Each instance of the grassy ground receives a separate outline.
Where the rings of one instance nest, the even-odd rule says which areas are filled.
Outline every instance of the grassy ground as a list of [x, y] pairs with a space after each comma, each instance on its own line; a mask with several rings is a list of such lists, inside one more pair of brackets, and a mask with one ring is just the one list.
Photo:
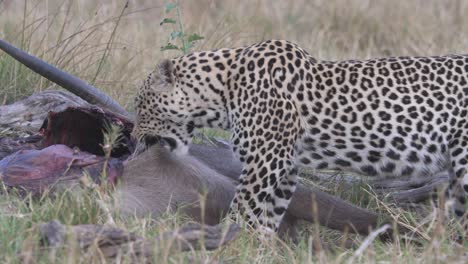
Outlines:
[[[290, 1], [185, 0], [180, 3], [185, 30], [205, 36], [192, 50], [197, 50], [244, 45], [265, 39], [278, 38], [295, 41], [316, 57], [329, 60], [401, 55], [435, 55], [468, 52], [468, 2], [459, 0], [448, 1], [426, 0], [411, 1], [359, 0], [345, 2], [340, 0]], [[160, 59], [180, 55], [177, 51], [160, 52], [160, 47], [166, 44], [173, 29], [169, 27], [162, 27], [158, 24], [164, 16], [164, 6], [168, 1], [134, 0], [125, 5], [125, 1], [59, 0], [0, 0], [0, 37], [96, 85], [131, 110], [137, 84]], [[332, 192], [361, 206], [381, 212], [391, 213], [413, 227], [419, 227], [422, 233], [421, 245], [409, 244], [399, 241], [392, 244], [377, 242], [367, 244], [364, 237], [348, 236], [313, 226], [304, 226], [302, 239], [298, 245], [260, 240], [249, 234], [244, 234], [232, 244], [214, 252], [201, 251], [163, 256], [163, 262], [186, 262], [193, 260], [204, 262], [265, 263], [348, 262], [463, 263], [463, 255], [468, 245], [458, 246], [449, 239], [457, 227], [437, 221], [437, 214], [422, 218], [417, 214], [380, 202], [363, 190], [360, 185], [350, 190], [335, 188]], [[84, 190], [80, 192], [68, 192], [56, 198], [45, 198], [38, 201], [11, 195], [0, 195], [0, 262], [19, 262], [19, 256], [26, 260], [30, 257], [41, 263], [62, 263], [64, 259], [74, 262], [99, 262], [90, 256], [84, 256], [73, 250], [39, 254], [36, 227], [37, 223], [57, 219], [67, 224], [106, 223], [108, 217], [99, 205], [100, 200], [112, 207], [109, 195], [100, 196], [94, 191]], [[51, 84], [0, 52], [0, 103], [8, 103], [33, 92], [47, 89]], [[117, 226], [149, 237], [178, 226], [187, 219], [177, 213], [171, 212], [157, 221], [149, 219], [122, 219], [114, 214]], [[312, 242], [322, 237], [333, 250], [312, 251]], [[347, 236], [351, 241], [350, 248], [340, 246]]]

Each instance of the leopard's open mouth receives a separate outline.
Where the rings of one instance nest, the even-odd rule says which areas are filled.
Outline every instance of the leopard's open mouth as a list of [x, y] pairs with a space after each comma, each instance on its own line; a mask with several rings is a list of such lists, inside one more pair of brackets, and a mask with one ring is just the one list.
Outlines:
[[161, 137], [161, 144], [164, 146], [169, 146], [170, 150], [171, 151], [172, 151], [177, 148], [177, 142], [174, 138], [166, 137]]
[[142, 142], [145, 144], [146, 148], [148, 148], [159, 143], [160, 143], [161, 137], [159, 136], [149, 135], [145, 135], [143, 138]]
[[143, 139], [144, 145], [145, 143], [146, 148], [148, 148], [154, 145], [159, 144], [162, 146], [167, 147], [172, 151], [177, 148], [177, 141], [174, 139], [170, 137], [164, 137], [152, 135], [145, 135]]

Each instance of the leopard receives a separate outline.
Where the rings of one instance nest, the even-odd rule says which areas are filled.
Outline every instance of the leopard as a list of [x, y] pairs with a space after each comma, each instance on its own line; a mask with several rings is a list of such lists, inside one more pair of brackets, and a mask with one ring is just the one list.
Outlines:
[[177, 155], [185, 155], [197, 128], [215, 128], [229, 131], [232, 149], [244, 167], [230, 209], [234, 218], [244, 222], [255, 229], [276, 233], [298, 183], [298, 170], [302, 168], [317, 170], [327, 169], [350, 172], [377, 178], [423, 177], [449, 171], [447, 193], [453, 203], [452, 212], [465, 223], [468, 216], [465, 209], [468, 190], [467, 162], [468, 158], [468, 55], [386, 57], [377, 59], [328, 61], [316, 59], [297, 44], [286, 40], [268, 40], [242, 47], [200, 51], [161, 61], [142, 82], [135, 97], [136, 119], [134, 134], [138, 139], [155, 138], [166, 141]]

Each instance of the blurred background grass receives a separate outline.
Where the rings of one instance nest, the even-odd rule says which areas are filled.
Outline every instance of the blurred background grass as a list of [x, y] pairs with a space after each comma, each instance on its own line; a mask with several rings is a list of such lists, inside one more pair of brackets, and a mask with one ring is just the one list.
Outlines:
[[[458, 0], [447, 1], [431, 0], [392, 1], [378, 0], [341, 1], [337, 0], [297, 0], [293, 1], [243, 0], [180, 0], [180, 6], [185, 30], [205, 36], [192, 50], [198, 50], [245, 45], [267, 39], [287, 39], [297, 43], [318, 59], [334, 60], [341, 59], [361, 59], [385, 56], [414, 55], [439, 55], [453, 53], [465, 53], [468, 46], [468, 1]], [[163, 58], [169, 58], [180, 54], [174, 51], [161, 52], [160, 47], [166, 44], [171, 31], [170, 27], [158, 25], [165, 16], [164, 5], [170, 1], [138, 0], [124, 1], [106, 0], [0, 0], [0, 37], [37, 56], [96, 85], [131, 110], [137, 83]], [[0, 52], [0, 103], [8, 103], [20, 97], [49, 87], [50, 83], [28, 70], [4, 54]]]

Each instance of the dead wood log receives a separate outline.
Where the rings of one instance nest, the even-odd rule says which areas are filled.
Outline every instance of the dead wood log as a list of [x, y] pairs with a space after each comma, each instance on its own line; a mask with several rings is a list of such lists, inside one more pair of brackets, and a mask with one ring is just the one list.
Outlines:
[[119, 139], [119, 144], [112, 149], [111, 155], [114, 157], [128, 156], [133, 151], [135, 143], [131, 138], [130, 134], [133, 128], [133, 123], [128, 119], [114, 113], [92, 106], [73, 94], [62, 91], [54, 91], [50, 90], [34, 94], [28, 97], [9, 105], [0, 106], [0, 131], [5, 130], [24, 131], [35, 136], [31, 138], [24, 138], [16, 140], [0, 138], [0, 159], [6, 155], [8, 150], [12, 153], [13, 151], [21, 149], [28, 149], [24, 146], [20, 147], [18, 143], [24, 141], [29, 141], [42, 136], [42, 140], [37, 147], [47, 147], [56, 144], [63, 144], [72, 147], [77, 147], [81, 150], [89, 152], [97, 155], [104, 155], [102, 147], [104, 135], [103, 133], [111, 125], [119, 127], [121, 131], [121, 136]]
[[[108, 259], [113, 259], [130, 254], [135, 260], [142, 261], [150, 261], [158, 250], [162, 250], [173, 252], [196, 250], [203, 247], [208, 250], [213, 250], [229, 243], [236, 239], [241, 228], [235, 224], [231, 224], [226, 229], [219, 225], [215, 226], [210, 226], [193, 223], [187, 224], [173, 231], [167, 232], [155, 238], [150, 239], [146, 239], [142, 237], [114, 227], [99, 225], [87, 225], [65, 226], [56, 220], [40, 225], [39, 228], [41, 239], [47, 245], [54, 248], [67, 246], [67, 237], [75, 239], [81, 250], [98, 250], [101, 255]], [[73, 245], [73, 241], [68, 241]]]
[[25, 132], [29, 134], [33, 134], [37, 132], [42, 125], [47, 116], [50, 111], [59, 112], [64, 110], [69, 107], [88, 107], [92, 106], [80, 98], [68, 92], [53, 90], [48, 90], [41, 92], [35, 93], [23, 99], [8, 105], [0, 105], [0, 131], [5, 130], [9, 130]]

